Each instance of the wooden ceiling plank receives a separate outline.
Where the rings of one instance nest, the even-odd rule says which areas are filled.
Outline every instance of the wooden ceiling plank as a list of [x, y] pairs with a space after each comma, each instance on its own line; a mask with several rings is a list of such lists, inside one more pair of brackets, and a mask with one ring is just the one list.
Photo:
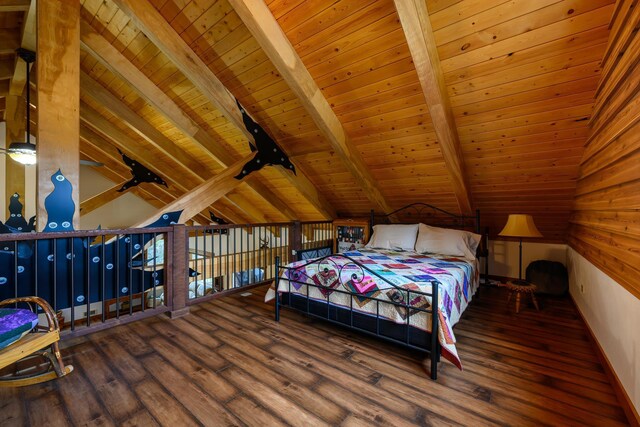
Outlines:
[[120, 182], [114, 186], [81, 202], [80, 207], [80, 211], [81, 215], [85, 215], [106, 204], [116, 199], [126, 193], [117, 191], [123, 186], [124, 182]]
[[426, 5], [423, 0], [394, 0], [401, 24], [404, 30], [429, 110], [435, 131], [438, 138], [447, 169], [451, 177], [452, 186], [461, 211], [469, 215], [472, 211], [472, 201], [469, 193], [460, 143], [440, 64]]
[[[83, 48], [87, 50], [106, 67], [131, 85], [138, 94], [172, 123], [182, 132], [211, 154], [221, 165], [226, 166], [234, 162], [234, 156], [224, 149], [223, 145], [202, 128], [185, 113], [176, 103], [141, 71], [90, 26], [83, 20], [81, 26], [81, 43]], [[279, 211], [288, 219], [296, 219], [297, 215], [290, 206], [279, 198], [264, 184], [256, 180], [250, 179], [248, 183], [251, 188]]]
[[[232, 124], [242, 132], [249, 141], [253, 140], [253, 136], [244, 126], [241, 113], [237, 107], [235, 98], [207, 66], [155, 9], [150, 3], [127, 0], [114, 0], [118, 5], [152, 41], [183, 73]], [[335, 210], [316, 189], [312, 183], [299, 167], [295, 176], [289, 171], [278, 167], [281, 174], [304, 195], [307, 200], [326, 218], [336, 218]]]
[[[31, 1], [25, 16], [22, 33], [21, 42], [21, 48], [36, 52], [36, 0]], [[15, 95], [22, 95], [26, 81], [27, 63], [21, 58], [17, 58], [11, 80], [10, 90], [10, 94]]]
[[137, 223], [134, 227], [143, 227], [154, 221], [163, 213], [181, 210], [183, 211], [179, 219], [183, 222], [192, 218], [202, 210], [238, 186], [242, 181], [235, 178], [247, 162], [251, 160], [257, 153], [254, 152], [236, 162], [230, 166], [221, 173], [209, 179], [174, 201], [165, 206], [149, 217]]
[[332, 147], [372, 202], [386, 213], [394, 210], [385, 199], [376, 182], [368, 170], [359, 152], [354, 149], [341, 123], [286, 36], [266, 5], [262, 2], [239, 0], [231, 0], [230, 2], [236, 11], [280, 73], [330, 143]]

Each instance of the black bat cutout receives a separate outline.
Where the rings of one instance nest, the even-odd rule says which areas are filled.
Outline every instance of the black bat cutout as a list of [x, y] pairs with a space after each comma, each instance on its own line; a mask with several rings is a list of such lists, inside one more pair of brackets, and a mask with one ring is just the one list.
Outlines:
[[[229, 223], [222, 218], [217, 217], [213, 212], [209, 211], [210, 218], [212, 222], [213, 222], [217, 225], [224, 225]], [[215, 234], [228, 234], [228, 229], [217, 229], [215, 230], [210, 230]]]
[[20, 196], [18, 193], [14, 193], [10, 198], [9, 209], [10, 215], [5, 224], [9, 229], [13, 229], [17, 232], [30, 232], [35, 230], [35, 216], [31, 217], [28, 223], [25, 219], [22, 214], [23, 210], [23, 205], [20, 201]]
[[296, 173], [295, 167], [289, 160], [286, 154], [268, 134], [265, 130], [250, 117], [236, 98], [236, 102], [242, 115], [245, 128], [254, 136], [255, 145], [249, 141], [249, 145], [252, 152], [259, 152], [255, 157], [244, 165], [243, 170], [234, 178], [239, 179], [244, 178], [252, 172], [257, 171], [268, 165], [279, 165]]
[[138, 162], [125, 155], [119, 148], [118, 151], [122, 156], [124, 162], [131, 170], [133, 178], [127, 182], [117, 191], [122, 192], [143, 182], [152, 183], [163, 185], [168, 188], [167, 183], [159, 176]]

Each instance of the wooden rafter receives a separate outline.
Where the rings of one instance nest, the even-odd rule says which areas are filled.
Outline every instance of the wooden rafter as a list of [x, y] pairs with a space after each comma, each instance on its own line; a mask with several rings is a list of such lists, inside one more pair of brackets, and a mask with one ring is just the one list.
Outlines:
[[[228, 166], [236, 160], [223, 146], [220, 142], [214, 138], [194, 121], [163, 91], [101, 35], [94, 30], [87, 22], [81, 21], [81, 46], [111, 71], [130, 84], [133, 89], [177, 128], [208, 152], [223, 166]], [[271, 204], [288, 219], [296, 219], [297, 215], [286, 202], [284, 202], [262, 182], [250, 176], [247, 183], [254, 191]]]
[[[185, 179], [185, 183], [190, 182], [192, 186], [198, 185], [206, 179], [212, 176], [211, 170], [183, 150], [177, 145], [105, 88], [85, 73], [81, 71], [81, 87], [84, 92], [99, 103], [103, 107], [118, 117], [130, 128], [147, 141], [178, 163]], [[238, 194], [234, 197], [244, 205], [252, 205], [243, 196]], [[264, 220], [264, 216], [261, 214], [257, 216], [249, 215], [252, 222]], [[150, 156], [146, 156], [146, 160], [149, 164], [155, 160]], [[186, 176], [190, 176], [191, 180], [186, 180]]]
[[[251, 141], [253, 137], [243, 124], [241, 113], [237, 107], [235, 98], [200, 58], [175, 31], [151, 3], [132, 0], [115, 0], [116, 4], [131, 18], [136, 25], [182, 72], [221, 113]], [[304, 173], [297, 167], [297, 176], [288, 171], [278, 168], [284, 177], [301, 192], [310, 203], [324, 216], [328, 218], [336, 218], [336, 211], [323, 197]]]
[[256, 153], [252, 153], [227, 168], [221, 173], [209, 179], [171, 203], [162, 208], [151, 216], [137, 223], [134, 227], [140, 227], [145, 226], [154, 221], [163, 213], [181, 210], [183, 211], [179, 220], [183, 222], [195, 216], [200, 210], [213, 203], [238, 186], [242, 182], [234, 177], [242, 170], [246, 162], [254, 157]]
[[457, 129], [446, 89], [426, 4], [424, 0], [394, 0], [396, 9], [398, 13], [428, 107], [434, 127], [451, 181], [455, 195], [462, 213], [471, 214], [472, 206]]
[[81, 202], [80, 207], [81, 215], [85, 215], [102, 206], [107, 203], [111, 202], [119, 197], [125, 193], [123, 192], [118, 192], [124, 182], [120, 182], [114, 186], [107, 189], [102, 192], [91, 197]]
[[375, 180], [371, 175], [359, 152], [354, 148], [340, 121], [292, 45], [265, 3], [261, 0], [230, 0], [231, 5], [283, 77], [329, 142], [336, 153], [346, 166], [372, 203], [386, 213], [390, 213], [393, 209], [385, 199]]
[[[102, 116], [97, 111], [90, 107], [86, 103], [81, 102], [81, 111], [80, 118], [82, 122], [90, 128], [94, 130], [109, 141], [116, 147], [126, 154], [134, 158], [140, 159], [148, 157], [149, 151], [139, 145], [136, 140], [131, 138]], [[170, 186], [178, 190], [181, 195], [191, 190], [196, 184], [190, 181], [191, 186], [185, 185], [182, 179], [176, 180], [171, 177], [166, 175], [166, 171], [171, 170], [170, 166], [162, 162], [155, 161], [144, 164], [157, 175], [163, 176]], [[226, 217], [233, 222], [246, 222], [229, 213]]]
[[[104, 166], [94, 168], [100, 173], [108, 179], [114, 182], [121, 182], [129, 180], [131, 176], [129, 169], [122, 162], [121, 156], [116, 149], [109, 141], [86, 126], [82, 124], [80, 129], [81, 149], [81, 153], [91, 160], [98, 161], [104, 164]], [[183, 194], [179, 189], [171, 187], [167, 188], [161, 186], [142, 184], [128, 190], [147, 201], [157, 208], [159, 208], [171, 202], [179, 197]], [[202, 212], [199, 216], [195, 218], [199, 223], [206, 224], [211, 223], [207, 212]], [[222, 214], [222, 216], [232, 221], [233, 216]]]

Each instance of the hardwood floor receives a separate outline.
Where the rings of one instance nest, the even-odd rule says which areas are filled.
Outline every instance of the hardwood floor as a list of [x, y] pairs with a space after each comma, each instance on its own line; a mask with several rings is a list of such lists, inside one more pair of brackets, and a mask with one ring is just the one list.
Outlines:
[[20, 389], [0, 389], [0, 426], [41, 425], [171, 425], [341, 425], [348, 426], [379, 425], [399, 426], [412, 425], [577, 425], [626, 425], [625, 416], [591, 345], [583, 325], [570, 300], [541, 298], [541, 312], [525, 306], [517, 316], [507, 304], [504, 289], [483, 289], [482, 297], [472, 303], [455, 329], [459, 351], [464, 367], [462, 372], [446, 361], [442, 363], [438, 382], [429, 381], [420, 354], [347, 331], [339, 327], [309, 319], [283, 308], [280, 325], [272, 321], [272, 306], [262, 303], [265, 288], [258, 288], [249, 298], [237, 295], [192, 307], [192, 314], [174, 321], [162, 316], [104, 331], [65, 344], [64, 358], [76, 368], [71, 375], [60, 380]]

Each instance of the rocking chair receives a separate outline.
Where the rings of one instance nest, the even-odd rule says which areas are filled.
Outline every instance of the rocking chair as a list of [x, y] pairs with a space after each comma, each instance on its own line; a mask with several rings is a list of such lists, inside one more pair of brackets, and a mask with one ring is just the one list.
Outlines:
[[[37, 314], [37, 305], [42, 309], [49, 325], [37, 325], [31, 332], [4, 348], [0, 349], [0, 387], [15, 387], [29, 385], [51, 380], [55, 378], [62, 377], [73, 371], [73, 366], [63, 364], [58, 344], [60, 337], [60, 331], [58, 321], [51, 306], [43, 299], [36, 297], [23, 297], [21, 298], [8, 299], [0, 302], [0, 307], [18, 303], [27, 303], [32, 312]], [[43, 370], [42, 363], [31, 361], [37, 357], [44, 357], [47, 363]], [[15, 365], [10, 370], [9, 365]]]

